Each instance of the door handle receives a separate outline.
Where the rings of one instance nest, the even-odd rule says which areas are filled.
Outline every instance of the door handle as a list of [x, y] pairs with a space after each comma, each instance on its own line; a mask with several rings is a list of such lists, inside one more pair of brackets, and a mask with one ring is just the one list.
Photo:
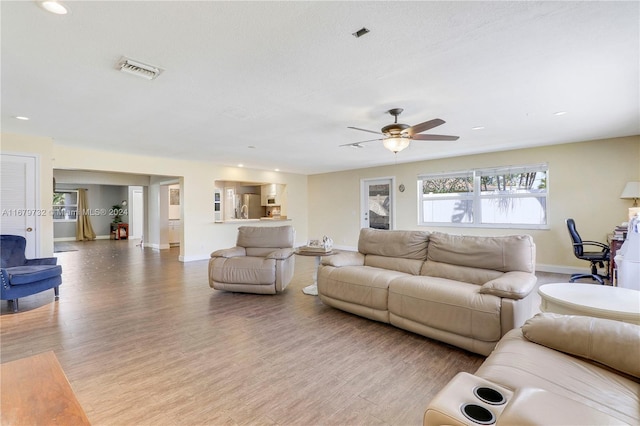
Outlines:
[[28, 232], [32, 232], [33, 230], [33, 228], [31, 227], [29, 227], [25, 230]]

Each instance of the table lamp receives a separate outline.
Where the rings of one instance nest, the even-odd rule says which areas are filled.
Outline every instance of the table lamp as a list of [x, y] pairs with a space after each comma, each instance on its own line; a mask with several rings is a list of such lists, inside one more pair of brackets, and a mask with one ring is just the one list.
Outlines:
[[633, 207], [629, 208], [629, 220], [635, 216], [636, 214], [640, 214], [640, 207], [638, 207], [638, 198], [640, 198], [640, 182], [636, 181], [630, 181], [632, 182], [627, 182], [620, 197], [620, 198], [625, 199], [633, 199], [634, 201]]

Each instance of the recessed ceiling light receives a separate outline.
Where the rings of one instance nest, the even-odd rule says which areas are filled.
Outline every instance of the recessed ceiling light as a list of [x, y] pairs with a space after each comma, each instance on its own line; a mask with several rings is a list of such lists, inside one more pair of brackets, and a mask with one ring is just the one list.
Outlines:
[[238, 164], [237, 167], [244, 167], [244, 165], [242, 164]]
[[567, 114], [567, 112], [565, 111], [557, 111], [559, 112], [555, 112], [554, 115], [557, 116], [561, 116]]
[[13, 118], [17, 118], [16, 119], [25, 121], [29, 120], [29, 117], [23, 116], [16, 116]]
[[277, 172], [278, 172], [281, 170], [277, 168], [275, 169], [273, 170]]
[[68, 13], [68, 8], [61, 3], [57, 1], [51, 0], [47, 0], [38, 2], [41, 7], [49, 12], [59, 15], [64, 15]]
[[483, 126], [476, 126], [471, 129], [473, 130], [482, 130], [486, 128]]

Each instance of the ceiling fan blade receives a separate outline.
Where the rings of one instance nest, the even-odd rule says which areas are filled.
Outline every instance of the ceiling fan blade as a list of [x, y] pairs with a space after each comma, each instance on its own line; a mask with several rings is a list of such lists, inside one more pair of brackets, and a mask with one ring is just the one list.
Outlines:
[[441, 125], [445, 123], [445, 121], [441, 119], [434, 119], [412, 126], [402, 132], [413, 136], [417, 134], [436, 127]]
[[363, 147], [359, 144], [366, 143], [377, 141], [381, 141], [383, 139], [371, 139], [373, 140], [368, 140], [351, 143], [339, 145], [341, 147], [345, 146], [349, 146], [354, 147], [361, 148]]
[[419, 134], [412, 136], [413, 141], [414, 140], [439, 141], [454, 141], [459, 139], [459, 136], [443, 135], [427, 134], [425, 135]]
[[346, 128], [362, 131], [363, 131], [376, 134], [383, 134], [378, 131], [374, 131], [360, 128], [350, 126]]

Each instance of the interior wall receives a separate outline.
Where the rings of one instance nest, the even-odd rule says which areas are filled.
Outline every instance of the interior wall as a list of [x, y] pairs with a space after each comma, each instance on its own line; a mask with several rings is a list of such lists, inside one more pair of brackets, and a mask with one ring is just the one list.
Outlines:
[[[501, 235], [525, 233], [532, 235], [537, 245], [537, 261], [539, 270], [568, 272], [589, 267], [585, 262], [574, 257], [565, 222], [566, 218], [573, 217], [583, 238], [604, 242], [615, 226], [626, 220], [627, 210], [632, 201], [620, 199], [620, 195], [627, 181], [640, 181], [640, 136], [541, 147], [393, 165], [309, 176], [309, 235], [316, 236], [329, 235], [338, 247], [357, 248], [360, 223], [360, 179], [392, 176], [396, 178], [396, 229], [425, 229], [418, 226], [417, 175], [424, 173], [455, 171], [486, 167], [530, 164], [547, 162], [549, 166], [549, 230], [478, 228], [432, 227], [426, 230], [474, 235]], [[406, 190], [402, 193], [397, 191], [399, 184], [405, 184]], [[410, 155], [410, 148], [397, 155]]]
[[[223, 248], [235, 246], [238, 224], [214, 224], [213, 201], [215, 182], [221, 180], [256, 182], [269, 182], [285, 184], [288, 192], [287, 197], [289, 203], [288, 216], [291, 220], [286, 222], [276, 222], [269, 224], [259, 224], [263, 226], [292, 225], [296, 229], [297, 244], [303, 244], [307, 239], [308, 220], [307, 215], [307, 176], [294, 174], [245, 168], [219, 166], [204, 162], [180, 160], [168, 158], [140, 156], [106, 151], [97, 151], [63, 145], [56, 143], [53, 147], [55, 160], [53, 164], [54, 169], [65, 170], [78, 169], [114, 173], [128, 173], [152, 176], [178, 176], [182, 190], [181, 201], [183, 228], [183, 240], [180, 245], [180, 259], [184, 261], [208, 259], [212, 251]], [[150, 183], [148, 195], [148, 239], [145, 233], [145, 242], [156, 242], [160, 245], [160, 235], [154, 231], [154, 223], [159, 217], [159, 206], [155, 205], [160, 196], [158, 184]]]
[[[60, 183], [56, 180], [56, 189], [61, 190], [74, 190], [82, 188], [87, 190], [88, 209], [95, 213], [90, 216], [91, 225], [98, 239], [109, 239], [111, 230], [110, 226], [114, 216], [110, 214], [114, 205], [121, 205], [121, 201], [128, 199], [128, 187], [111, 185], [78, 184]], [[76, 232], [76, 222], [68, 222], [54, 222], [54, 241], [75, 240]], [[121, 215], [122, 222], [128, 223], [128, 214]], [[124, 206], [123, 210], [128, 210]]]

